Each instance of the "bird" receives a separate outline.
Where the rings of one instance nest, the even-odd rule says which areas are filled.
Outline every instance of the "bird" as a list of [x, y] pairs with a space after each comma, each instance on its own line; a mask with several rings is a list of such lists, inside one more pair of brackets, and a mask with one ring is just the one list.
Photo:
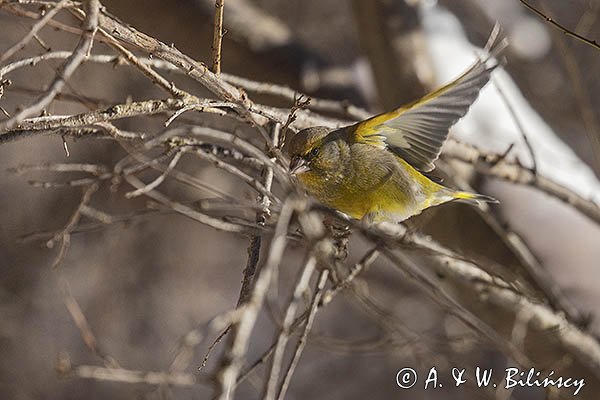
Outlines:
[[411, 103], [351, 125], [335, 129], [322, 126], [311, 127], [301, 130], [291, 138], [286, 146], [290, 162], [289, 169], [291, 174], [309, 194], [328, 207], [338, 210], [351, 217], [368, 223], [389, 222], [401, 222], [420, 213], [425, 209], [452, 201], [457, 201], [475, 204], [482, 202], [498, 203], [496, 199], [486, 195], [457, 190], [444, 186], [429, 175], [452, 126], [466, 114], [484, 86], [490, 81], [492, 72], [501, 64], [497, 57], [506, 46], [506, 41], [490, 37], [484, 56], [480, 56], [467, 70], [451, 82]]

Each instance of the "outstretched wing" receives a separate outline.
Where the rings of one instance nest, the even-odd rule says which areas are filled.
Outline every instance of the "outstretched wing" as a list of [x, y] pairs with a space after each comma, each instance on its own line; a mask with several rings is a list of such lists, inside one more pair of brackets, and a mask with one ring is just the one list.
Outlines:
[[477, 98], [481, 89], [488, 83], [492, 71], [499, 65], [494, 57], [507, 46], [505, 41], [501, 41], [489, 49], [486, 57], [480, 59], [465, 72], [451, 83], [410, 104], [389, 112], [371, 118], [355, 125], [351, 131], [354, 141], [383, 148], [387, 148], [397, 154], [419, 170], [427, 172], [434, 168], [433, 162], [437, 159], [451, 127], [466, 114], [470, 107]]

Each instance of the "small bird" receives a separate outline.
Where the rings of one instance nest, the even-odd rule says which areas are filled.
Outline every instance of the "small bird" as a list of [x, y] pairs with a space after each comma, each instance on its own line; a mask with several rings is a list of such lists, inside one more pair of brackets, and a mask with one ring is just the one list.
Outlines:
[[424, 174], [431, 171], [452, 126], [465, 115], [483, 87], [489, 82], [492, 71], [499, 65], [495, 57], [506, 47], [505, 41], [494, 44], [495, 39], [490, 38], [485, 57], [481, 58], [454, 81], [412, 103], [352, 125], [336, 129], [319, 126], [301, 130], [288, 142], [287, 151], [291, 159], [290, 171], [307, 191], [324, 204], [357, 219], [361, 219], [369, 223], [388, 222], [400, 222], [430, 207], [455, 200], [476, 204], [480, 202], [497, 202], [494, 198], [480, 194], [454, 190], [435, 182]]

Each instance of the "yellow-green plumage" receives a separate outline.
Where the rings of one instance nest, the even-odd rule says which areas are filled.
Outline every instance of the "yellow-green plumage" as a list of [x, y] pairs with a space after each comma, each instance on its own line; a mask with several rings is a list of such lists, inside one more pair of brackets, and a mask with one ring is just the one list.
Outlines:
[[323, 203], [345, 213], [354, 218], [372, 221], [401, 221], [419, 213], [426, 208], [454, 200], [461, 200], [471, 202], [495, 200], [487, 196], [450, 189], [432, 181], [420, 171], [429, 172], [433, 167], [433, 162], [438, 157], [450, 127], [467, 112], [482, 88], [489, 80], [491, 72], [498, 65], [490, 59], [502, 49], [498, 45], [487, 58], [478, 61], [455, 81], [411, 104], [347, 127], [334, 130], [324, 127], [315, 127], [302, 130], [292, 138], [288, 146], [288, 152], [291, 157], [290, 169], [307, 191]]
[[[458, 198], [465, 199], [478, 197], [474, 194], [453, 191], [429, 179], [401, 158], [391, 152], [379, 149], [369, 144], [351, 143], [340, 138], [322, 144], [318, 154], [311, 160], [311, 169], [296, 176], [301, 184], [322, 203], [339, 210], [356, 219], [366, 218], [370, 221], [401, 221], [420, 212], [424, 209]], [[296, 140], [300, 140], [305, 135], [326, 135], [327, 131], [304, 131]]]

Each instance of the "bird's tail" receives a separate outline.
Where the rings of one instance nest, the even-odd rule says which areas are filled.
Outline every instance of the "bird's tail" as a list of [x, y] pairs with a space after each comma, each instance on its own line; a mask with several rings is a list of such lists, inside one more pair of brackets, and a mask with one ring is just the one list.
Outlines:
[[499, 203], [498, 200], [490, 196], [474, 193], [460, 191], [452, 192], [451, 195], [455, 201], [478, 205], [482, 202], [493, 203]]

